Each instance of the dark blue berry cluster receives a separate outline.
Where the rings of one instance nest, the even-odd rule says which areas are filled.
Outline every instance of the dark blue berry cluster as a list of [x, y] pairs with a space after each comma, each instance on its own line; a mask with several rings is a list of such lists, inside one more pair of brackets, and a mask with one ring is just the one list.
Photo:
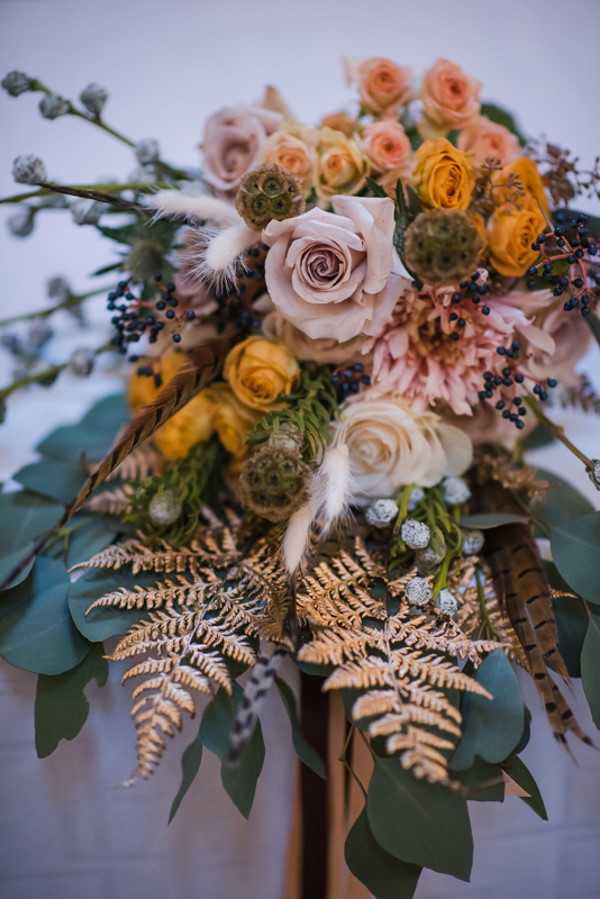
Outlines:
[[195, 317], [194, 310], [188, 309], [182, 315], [176, 312], [179, 302], [175, 294], [175, 286], [174, 282], [163, 283], [162, 275], [156, 275], [155, 280], [155, 287], [159, 294], [159, 300], [147, 300], [135, 295], [131, 280], [123, 280], [108, 295], [107, 309], [114, 314], [111, 321], [117, 331], [112, 341], [118, 351], [125, 354], [132, 343], [138, 343], [143, 337], [147, 337], [149, 343], [155, 343], [163, 330], [167, 329], [174, 343], [181, 342], [181, 328], [184, 322], [192, 321]]
[[363, 386], [369, 386], [371, 382], [370, 376], [365, 373], [363, 363], [358, 362], [344, 369], [336, 369], [332, 374], [332, 382], [335, 387], [338, 401], [342, 402], [352, 395], [357, 395]]

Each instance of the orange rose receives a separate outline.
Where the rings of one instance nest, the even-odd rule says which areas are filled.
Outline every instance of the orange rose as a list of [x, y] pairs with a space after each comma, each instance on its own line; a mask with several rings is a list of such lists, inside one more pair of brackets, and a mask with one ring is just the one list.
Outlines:
[[374, 57], [365, 60], [358, 65], [352, 79], [358, 81], [361, 101], [363, 106], [370, 112], [376, 115], [390, 115], [408, 103], [411, 98], [411, 74], [408, 68], [401, 66], [386, 58]]
[[467, 209], [470, 203], [475, 181], [473, 167], [468, 157], [444, 138], [436, 140], [426, 140], [415, 153], [415, 165], [412, 175], [413, 185], [424, 203], [434, 208]]
[[508, 204], [496, 210], [489, 223], [488, 240], [491, 263], [500, 274], [517, 278], [523, 276], [527, 270], [538, 258], [539, 252], [531, 248], [532, 244], [545, 228], [545, 219], [536, 203], [531, 200], [521, 208]]
[[298, 363], [286, 346], [278, 341], [258, 336], [250, 336], [232, 348], [227, 355], [224, 366], [224, 375], [236, 399], [245, 406], [264, 412], [274, 408], [282, 408], [276, 403], [280, 396], [290, 394], [298, 381], [300, 374]]
[[[547, 218], [549, 213], [549, 205], [543, 182], [535, 162], [527, 157], [523, 156], [511, 164], [504, 167], [496, 176], [496, 184], [505, 185], [512, 174], [517, 176], [525, 191], [525, 206], [528, 200], [534, 201], [543, 215]], [[500, 190], [501, 202], [505, 201], [502, 190]]]
[[438, 59], [430, 69], [425, 73], [421, 88], [424, 119], [419, 127], [424, 137], [440, 136], [451, 130], [464, 128], [479, 114], [480, 106], [479, 94], [480, 90], [480, 82], [465, 73], [457, 64], [445, 59]]

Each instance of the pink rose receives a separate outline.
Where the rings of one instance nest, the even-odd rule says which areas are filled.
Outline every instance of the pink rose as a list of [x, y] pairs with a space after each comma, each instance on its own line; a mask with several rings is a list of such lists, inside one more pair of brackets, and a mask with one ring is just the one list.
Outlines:
[[479, 116], [460, 132], [458, 140], [458, 148], [472, 155], [476, 163], [481, 163], [488, 159], [498, 160], [503, 166], [513, 161], [520, 151], [520, 147], [517, 137], [504, 126], [494, 122], [484, 116]]
[[350, 340], [360, 334], [376, 336], [390, 317], [401, 290], [402, 280], [396, 272], [399, 268], [399, 260], [393, 247], [394, 205], [389, 198], [363, 198], [335, 195], [332, 199], [333, 213], [314, 208], [303, 214], [280, 222], [272, 221], [263, 232], [263, 241], [270, 246], [266, 259], [265, 272], [267, 288], [273, 303], [285, 318], [311, 338], [333, 338], [340, 342]]
[[261, 151], [268, 136], [280, 127], [283, 120], [281, 114], [258, 107], [227, 107], [216, 112], [208, 118], [205, 126], [202, 147], [205, 179], [217, 189], [226, 192], [234, 191], [238, 186], [243, 175], [258, 162]]
[[386, 58], [374, 57], [365, 60], [348, 72], [350, 81], [357, 80], [359, 87], [362, 104], [369, 111], [377, 115], [391, 115], [411, 100], [411, 74], [408, 68], [401, 66]]
[[438, 59], [430, 69], [425, 73], [421, 88], [421, 95], [425, 120], [420, 129], [426, 137], [440, 136], [451, 130], [464, 128], [479, 114], [480, 106], [479, 96], [480, 90], [480, 82], [464, 73], [459, 65], [444, 59]]
[[403, 127], [397, 122], [385, 119], [366, 127], [363, 138], [363, 145], [364, 151], [374, 168], [380, 172], [398, 172], [398, 177], [410, 168], [411, 146], [409, 139]]

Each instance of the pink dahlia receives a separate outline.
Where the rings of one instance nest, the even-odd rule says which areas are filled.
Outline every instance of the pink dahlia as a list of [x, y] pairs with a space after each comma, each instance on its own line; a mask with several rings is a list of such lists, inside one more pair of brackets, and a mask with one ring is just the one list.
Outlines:
[[[372, 390], [376, 396], [397, 390], [418, 409], [445, 402], [456, 415], [472, 415], [472, 407], [478, 403], [485, 370], [499, 375], [506, 364], [505, 357], [497, 353], [497, 347], [509, 348], [514, 340], [523, 335], [531, 345], [540, 343], [550, 350], [547, 338], [531, 322], [522, 310], [501, 298], [485, 296], [485, 306], [490, 310], [486, 316], [483, 312], [484, 300], [477, 306], [465, 298], [458, 306], [451, 303], [456, 287], [425, 287], [420, 291], [408, 286], [401, 296], [388, 327], [371, 344], [373, 351]], [[455, 316], [464, 321], [464, 327], [459, 327]], [[483, 271], [479, 274], [482, 283], [487, 274]]]

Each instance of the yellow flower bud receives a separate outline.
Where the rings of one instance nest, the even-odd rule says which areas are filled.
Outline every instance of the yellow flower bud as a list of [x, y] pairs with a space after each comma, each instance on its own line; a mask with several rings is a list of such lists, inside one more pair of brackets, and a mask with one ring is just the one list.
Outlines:
[[225, 361], [224, 374], [237, 400], [245, 406], [264, 412], [277, 407], [276, 402], [278, 397], [291, 393], [299, 377], [300, 371], [297, 361], [283, 343], [258, 336], [251, 336], [232, 348]]
[[446, 139], [442, 138], [437, 140], [425, 140], [415, 154], [415, 165], [412, 175], [412, 183], [424, 204], [435, 208], [458, 209], [467, 209], [470, 204], [475, 181], [473, 165], [467, 155], [455, 147]]

